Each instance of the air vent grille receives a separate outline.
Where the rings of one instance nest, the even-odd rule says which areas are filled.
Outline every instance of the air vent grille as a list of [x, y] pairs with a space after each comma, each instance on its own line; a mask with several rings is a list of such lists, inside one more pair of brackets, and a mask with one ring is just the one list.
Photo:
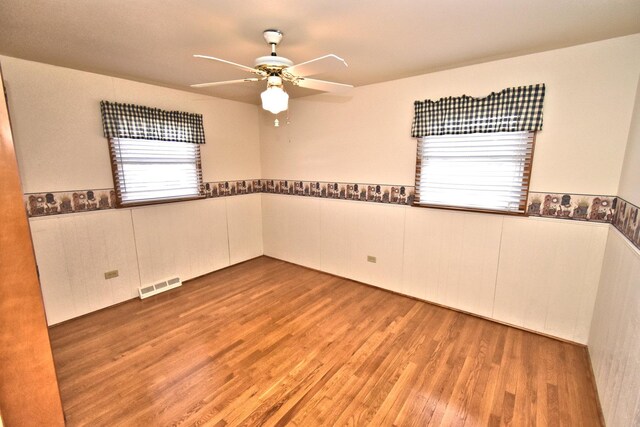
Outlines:
[[167, 291], [171, 289], [176, 288], [182, 285], [181, 281], [179, 277], [174, 277], [163, 280], [152, 285], [149, 285], [139, 288], [139, 293], [140, 299], [144, 299], [151, 296]]
[[155, 287], [153, 286], [146, 286], [148, 287], [141, 288], [140, 291], [141, 294], [146, 294], [154, 291], [155, 289]]

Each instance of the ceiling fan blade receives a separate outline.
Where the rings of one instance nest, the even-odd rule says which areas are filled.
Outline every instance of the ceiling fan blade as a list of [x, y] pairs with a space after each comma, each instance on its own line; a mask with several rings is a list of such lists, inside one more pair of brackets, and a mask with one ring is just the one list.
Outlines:
[[295, 76], [302, 77], [340, 70], [348, 66], [346, 62], [341, 58], [333, 54], [330, 54], [314, 59], [286, 68], [286, 72], [287, 72]]
[[313, 79], [304, 78], [300, 78], [295, 84], [300, 87], [322, 91], [335, 93], [342, 92], [346, 91], [354, 87], [351, 85], [345, 84]]
[[222, 59], [210, 56], [202, 55], [192, 55], [197, 58], [202, 58], [216, 61], [231, 65], [241, 69], [252, 73], [261, 75], [265, 75], [264, 71], [258, 70], [254, 68]]
[[242, 79], [225, 81], [205, 83], [190, 85], [190, 87], [197, 88], [202, 88], [215, 86], [231, 84], [247, 82], [256, 82], [264, 79], [262, 78], [245, 78], [247, 79]]

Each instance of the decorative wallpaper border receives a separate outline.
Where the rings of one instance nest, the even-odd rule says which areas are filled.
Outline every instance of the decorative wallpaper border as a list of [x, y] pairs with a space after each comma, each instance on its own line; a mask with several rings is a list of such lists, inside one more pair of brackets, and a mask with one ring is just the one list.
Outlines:
[[415, 190], [413, 186], [392, 185], [363, 183], [352, 183], [317, 181], [306, 181], [276, 180], [271, 179], [267, 180], [262, 180], [262, 184], [261, 188], [263, 193], [270, 193], [303, 196], [336, 199], [371, 202], [405, 205], [412, 205], [415, 195]]
[[204, 183], [205, 194], [206, 198], [213, 198], [247, 194], [260, 193], [259, 186], [260, 180], [237, 180], [235, 181], [226, 181], [208, 182]]
[[[213, 198], [256, 193], [267, 193], [381, 203], [404, 205], [412, 205], [415, 195], [415, 190], [413, 186], [317, 181], [261, 179], [208, 182], [204, 184], [206, 198]], [[603, 222], [612, 222], [616, 208], [616, 196], [603, 196], [531, 192], [529, 196], [527, 206], [527, 215], [553, 218]], [[114, 189], [95, 189], [58, 192], [36, 193], [28, 193], [23, 196], [29, 218], [33, 217], [102, 210], [115, 208], [116, 202]]]
[[[247, 180], [208, 182], [204, 185], [205, 194], [207, 198], [213, 198], [258, 193], [269, 193], [383, 203], [406, 205], [412, 204], [414, 197], [414, 186], [408, 186], [373, 184], [308, 181], [275, 180], [252, 179]], [[97, 189], [95, 190], [84, 190], [38, 193], [28, 193], [24, 195], [24, 203], [29, 217], [36, 217], [83, 212], [112, 209], [116, 207], [116, 197], [114, 189]]]
[[610, 223], [614, 216], [616, 208], [617, 198], [614, 196], [607, 196], [576, 194], [544, 193], [534, 192], [530, 192], [528, 199], [526, 212], [528, 216], [535, 216], [551, 218], [575, 220], [598, 222]]
[[618, 198], [618, 205], [614, 216], [612, 220], [612, 225], [622, 233], [636, 248], [640, 249], [640, 215], [639, 213], [640, 209], [637, 205], [632, 204], [621, 198]]
[[[258, 193], [268, 193], [402, 205], [412, 205], [415, 195], [415, 187], [409, 186], [361, 183], [353, 183], [318, 181], [259, 179], [222, 181], [204, 183], [206, 198], [213, 198]], [[640, 250], [640, 208], [616, 196], [530, 192], [528, 196], [526, 214], [530, 216], [570, 220], [610, 223], [617, 229], [636, 247]], [[29, 217], [37, 217], [111, 209], [116, 207], [116, 197], [114, 189], [97, 189], [72, 191], [37, 193], [28, 193], [24, 195], [25, 208]]]
[[[84, 190], [38, 193], [28, 193], [24, 195], [24, 203], [29, 217], [36, 217], [112, 209], [116, 207], [116, 196], [114, 188], [108, 189]], [[205, 182], [205, 193], [207, 198], [211, 198], [247, 194], [262, 191], [254, 191], [255, 187], [254, 182], [259, 184], [260, 180], [240, 180], [236, 181]]]
[[98, 189], [94, 190], [83, 190], [59, 192], [35, 193], [28, 193], [24, 195], [24, 200], [28, 216], [33, 217], [44, 216], [110, 209], [115, 207], [116, 197], [114, 189]]

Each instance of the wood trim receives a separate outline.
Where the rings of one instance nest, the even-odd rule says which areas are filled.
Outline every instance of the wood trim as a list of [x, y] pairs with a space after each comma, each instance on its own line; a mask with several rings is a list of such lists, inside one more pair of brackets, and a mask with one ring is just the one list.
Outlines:
[[[4, 422], [11, 426], [25, 425], [64, 426], [64, 418], [50, 344], [43, 302], [29, 226], [24, 203], [11, 129], [7, 104], [4, 99], [0, 104], [0, 181], [2, 190], [0, 194], [0, 248], [0, 335], [0, 405]], [[0, 85], [4, 94], [4, 85], [0, 70]]]
[[268, 255], [262, 255], [265, 257], [299, 266], [338, 278], [347, 280], [396, 295], [408, 298], [425, 303], [468, 315], [495, 323], [511, 327], [527, 332], [570, 344], [586, 348], [587, 345], [559, 337], [547, 334], [541, 332], [487, 317], [471, 312], [423, 299], [413, 296], [394, 291], [363, 282], [321, 270], [302, 265]]
[[179, 202], [194, 200], [204, 199], [206, 198], [205, 194], [200, 196], [186, 197], [171, 199], [155, 200], [151, 200], [143, 202], [139, 202], [129, 203], [123, 204], [117, 199], [116, 208], [128, 208], [144, 206], [163, 204]]
[[485, 213], [494, 214], [523, 217], [526, 216], [526, 212], [514, 212], [495, 210], [481, 209], [461, 207], [442, 205], [420, 204], [413, 202], [411, 206], [413, 207], [422, 208], [449, 210], [462, 211], [466, 212]]
[[416, 149], [416, 165], [415, 169], [414, 188], [414, 198], [411, 206], [420, 206], [415, 203], [419, 198], [419, 189], [418, 184], [421, 172], [422, 164], [422, 158], [419, 154], [419, 150], [420, 138], [417, 138], [416, 141], [417, 142]]
[[529, 192], [533, 161], [534, 157], [536, 141], [537, 131], [533, 131], [533, 137], [531, 151], [531, 158], [530, 162], [526, 163], [523, 178], [524, 183], [526, 180], [526, 184], [525, 197], [520, 206], [520, 208], [523, 212], [526, 217], [526, 210]]
[[119, 187], [119, 181], [117, 177], [117, 168], [116, 157], [114, 151], [114, 147], [111, 138], [107, 139], [112, 176], [114, 186], [114, 190], [116, 195], [116, 208], [120, 208], [121, 198]]

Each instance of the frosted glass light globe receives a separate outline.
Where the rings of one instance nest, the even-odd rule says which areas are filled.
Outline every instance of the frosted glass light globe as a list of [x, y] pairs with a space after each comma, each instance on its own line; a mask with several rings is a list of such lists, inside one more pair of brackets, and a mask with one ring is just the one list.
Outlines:
[[262, 105], [263, 109], [267, 110], [274, 114], [277, 114], [288, 109], [288, 103], [289, 95], [279, 86], [269, 86], [265, 91], [261, 93]]

